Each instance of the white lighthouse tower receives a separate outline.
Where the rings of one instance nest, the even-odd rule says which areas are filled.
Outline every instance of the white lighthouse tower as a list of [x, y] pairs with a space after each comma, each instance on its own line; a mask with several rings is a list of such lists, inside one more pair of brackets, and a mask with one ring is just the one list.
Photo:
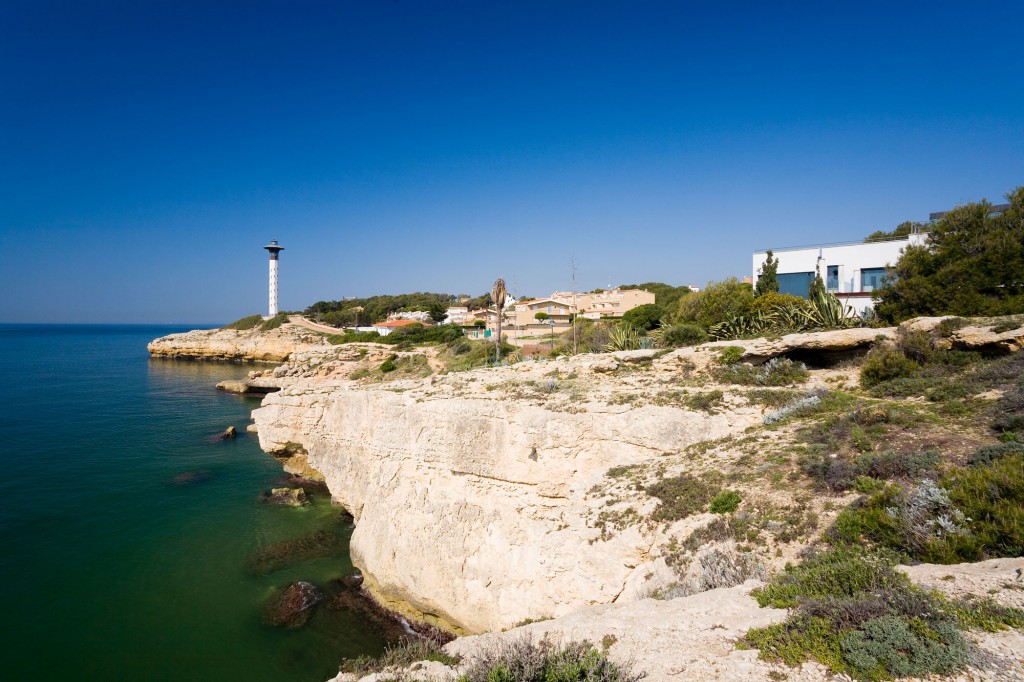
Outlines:
[[278, 253], [285, 249], [277, 243], [276, 239], [264, 247], [262, 247], [269, 251], [269, 317], [275, 317], [278, 313]]

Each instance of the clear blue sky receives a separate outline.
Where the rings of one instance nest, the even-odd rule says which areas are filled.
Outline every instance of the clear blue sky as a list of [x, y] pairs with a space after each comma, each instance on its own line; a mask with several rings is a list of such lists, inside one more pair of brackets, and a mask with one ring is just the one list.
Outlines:
[[0, 4], [0, 321], [113, 322], [225, 322], [266, 308], [266, 254], [260, 247], [274, 237], [283, 244], [281, 307], [296, 310], [321, 299], [422, 290], [482, 294], [500, 274], [518, 294], [543, 294], [570, 286], [570, 259], [575, 258], [580, 288], [650, 280], [681, 284], [746, 275], [754, 248], [850, 240], [959, 203], [1000, 196], [1024, 181], [1024, 59], [1017, 27], [1024, 25], [1023, 2], [523, 2], [363, 1], [357, 2], [134, 2], [3, 0]]

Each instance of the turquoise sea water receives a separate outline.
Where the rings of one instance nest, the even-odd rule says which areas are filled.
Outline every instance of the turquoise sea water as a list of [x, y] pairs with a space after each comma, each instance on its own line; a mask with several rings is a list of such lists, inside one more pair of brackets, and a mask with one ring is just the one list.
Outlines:
[[[0, 325], [0, 374], [3, 378], [2, 442], [5, 448], [0, 479], [0, 600], [3, 606], [2, 677], [8, 680], [323, 680], [336, 673], [340, 658], [383, 650], [384, 636], [356, 613], [320, 608], [307, 627], [290, 632], [261, 624], [261, 607], [275, 589], [301, 578], [321, 585], [353, 571], [346, 547], [351, 528], [323, 495], [303, 509], [271, 507], [258, 497], [282, 476], [279, 464], [260, 450], [255, 435], [242, 435], [235, 441], [210, 441], [231, 424], [242, 434], [258, 401], [215, 391], [217, 381], [244, 376], [250, 365], [148, 359], [146, 341], [185, 327]], [[253, 576], [243, 569], [248, 556], [267, 544], [304, 535], [323, 527], [345, 535], [344, 553], [294, 565], [266, 576]]]

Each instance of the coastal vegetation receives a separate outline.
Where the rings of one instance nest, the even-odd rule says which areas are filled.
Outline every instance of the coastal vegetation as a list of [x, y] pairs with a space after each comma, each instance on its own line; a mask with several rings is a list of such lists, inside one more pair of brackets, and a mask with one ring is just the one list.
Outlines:
[[443, 321], [448, 307], [455, 304], [459, 297], [444, 293], [417, 292], [408, 294], [392, 295], [380, 295], [362, 298], [352, 298], [335, 301], [318, 301], [307, 308], [303, 313], [309, 318], [324, 324], [341, 327], [346, 326], [368, 326], [383, 321], [392, 313], [419, 311], [428, 312], [435, 323]]
[[1008, 194], [1009, 209], [995, 216], [988, 202], [971, 203], [955, 208], [929, 227], [927, 244], [907, 246], [887, 274], [883, 287], [876, 292], [876, 313], [883, 322], [894, 323], [917, 316], [955, 315], [966, 316], [994, 316], [1024, 313], [1024, 186]]
[[288, 321], [288, 316], [293, 313], [284, 312], [280, 312], [272, 318], [266, 319], [260, 314], [256, 314], [244, 317], [229, 324], [221, 328], [244, 331], [258, 328], [261, 331], [269, 331], [277, 328]]
[[914, 585], [905, 574], [897, 570], [895, 555], [851, 545], [840, 545], [816, 551], [797, 566], [791, 566], [753, 594], [761, 606], [792, 609], [786, 622], [748, 631], [741, 645], [760, 649], [762, 657], [795, 666], [812, 658], [826, 665], [831, 672], [846, 674], [858, 680], [886, 680], [898, 677], [956, 673], [969, 662], [970, 645], [963, 631], [970, 629], [994, 631], [1008, 627], [1024, 627], [1024, 610], [1003, 607], [990, 600], [974, 601], [952, 600]]

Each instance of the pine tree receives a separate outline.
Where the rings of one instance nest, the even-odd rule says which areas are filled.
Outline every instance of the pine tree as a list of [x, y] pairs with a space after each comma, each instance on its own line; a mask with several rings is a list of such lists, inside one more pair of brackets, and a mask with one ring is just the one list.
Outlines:
[[758, 297], [770, 292], [778, 293], [780, 286], [777, 276], [777, 271], [779, 263], [778, 258], [773, 258], [773, 254], [772, 250], [768, 250], [766, 256], [766, 260], [760, 271], [754, 292], [755, 296]]

